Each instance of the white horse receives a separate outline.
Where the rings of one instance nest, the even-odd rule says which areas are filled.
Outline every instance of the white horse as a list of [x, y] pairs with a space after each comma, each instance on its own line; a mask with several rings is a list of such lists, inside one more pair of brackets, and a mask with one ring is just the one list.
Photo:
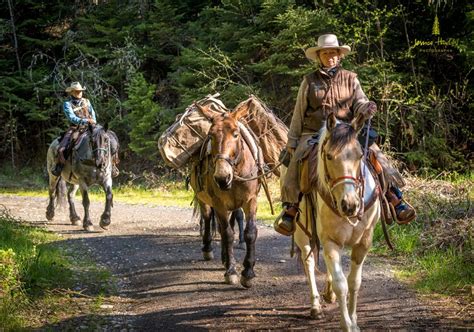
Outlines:
[[[363, 262], [371, 246], [374, 228], [380, 217], [380, 206], [375, 181], [362, 160], [363, 154], [357, 135], [364, 123], [362, 116], [353, 120], [351, 124], [340, 123], [331, 115], [321, 133], [318, 149], [317, 186], [310, 195], [304, 198], [300, 207], [302, 211], [294, 236], [295, 242], [301, 251], [301, 257], [311, 292], [311, 317], [318, 319], [323, 317], [319, 294], [316, 286], [315, 265], [311, 237], [313, 230], [312, 223], [306, 221], [308, 201], [316, 202], [312, 212], [316, 217], [317, 234], [323, 250], [323, 256], [328, 270], [326, 288], [323, 296], [329, 303], [338, 300], [341, 316], [341, 328], [345, 331], [358, 331], [356, 310], [358, 293], [361, 283]], [[344, 274], [341, 262], [341, 252], [344, 247], [351, 247], [351, 266], [347, 279]]]

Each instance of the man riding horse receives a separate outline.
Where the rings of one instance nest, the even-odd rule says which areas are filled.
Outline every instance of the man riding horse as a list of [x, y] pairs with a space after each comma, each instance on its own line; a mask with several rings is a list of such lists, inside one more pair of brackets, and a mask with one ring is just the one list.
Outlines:
[[[373, 101], [369, 101], [362, 89], [356, 74], [341, 67], [340, 62], [345, 55], [350, 52], [350, 47], [346, 45], [340, 46], [336, 36], [332, 34], [325, 34], [318, 37], [318, 46], [309, 48], [305, 52], [306, 57], [319, 63], [319, 68], [314, 72], [304, 77], [300, 86], [292, 118], [288, 135], [287, 151], [291, 156], [286, 175], [282, 188], [283, 211], [281, 217], [275, 224], [275, 229], [282, 234], [289, 235], [295, 231], [295, 218], [299, 211], [298, 206], [301, 198], [300, 183], [300, 169], [301, 161], [308, 150], [318, 139], [317, 135], [323, 124], [324, 119], [331, 113], [335, 113], [337, 119], [346, 122], [350, 121], [358, 114], [362, 114], [367, 120], [375, 114], [377, 107]], [[386, 191], [386, 196], [390, 204], [394, 207], [396, 223], [403, 224], [411, 222], [416, 216], [415, 211], [409, 204], [405, 204], [400, 189], [404, 184], [399, 173], [389, 163], [376, 144], [372, 144], [370, 148], [374, 153], [382, 166], [389, 180], [390, 189]]]
[[[72, 82], [70, 86], [65, 89], [65, 92], [69, 94], [69, 98], [63, 103], [63, 110], [67, 118], [72, 125], [68, 129], [61, 139], [58, 150], [58, 156], [55, 167], [52, 171], [53, 175], [58, 176], [60, 175], [68, 158], [70, 149], [75, 141], [88, 125], [96, 125], [96, 114], [92, 105], [89, 100], [83, 97], [83, 93], [86, 89], [86, 87], [83, 88], [79, 82]], [[118, 175], [119, 171], [116, 165], [118, 162], [118, 156], [114, 155], [113, 169], [112, 174], [114, 177]], [[111, 143], [115, 145], [112, 150], [117, 152], [117, 143], [113, 139]]]

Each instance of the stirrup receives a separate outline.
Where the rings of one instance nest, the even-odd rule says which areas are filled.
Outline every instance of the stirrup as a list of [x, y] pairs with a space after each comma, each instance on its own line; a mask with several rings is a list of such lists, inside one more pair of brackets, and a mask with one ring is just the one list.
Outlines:
[[283, 217], [287, 211], [287, 207], [283, 209], [274, 222], [274, 229], [279, 233], [286, 236], [289, 236], [293, 235], [296, 230], [296, 221], [299, 216], [299, 209], [295, 216], [292, 218], [291, 223], [291, 228], [286, 227], [284, 226], [286, 222], [283, 218]]
[[389, 205], [391, 212], [392, 216], [396, 223], [400, 225], [404, 225], [409, 223], [413, 221], [416, 217], [417, 215], [415, 210], [412, 205], [411, 205], [402, 198], [400, 203], [398, 204], [406, 204], [413, 212], [413, 214], [406, 219], [405, 220], [401, 220], [399, 219], [396, 211], [396, 207], [391, 203], [389, 201]]

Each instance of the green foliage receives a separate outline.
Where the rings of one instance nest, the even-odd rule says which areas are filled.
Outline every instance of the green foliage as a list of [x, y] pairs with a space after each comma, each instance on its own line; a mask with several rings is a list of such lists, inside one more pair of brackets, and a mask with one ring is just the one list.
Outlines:
[[[77, 278], [81, 281], [81, 286], [87, 288], [92, 299], [98, 294], [107, 294], [114, 291], [110, 285], [111, 276], [109, 272], [96, 266], [93, 262], [87, 261], [83, 258], [75, 257], [65, 253], [64, 248], [55, 243], [59, 240], [58, 236], [43, 229], [26, 225], [22, 222], [12, 217], [7, 210], [3, 209], [0, 213], [0, 325], [2, 329], [15, 331], [33, 327], [38, 320], [49, 323], [58, 319], [55, 315], [63, 315], [74, 307], [77, 311], [77, 306], [67, 293], [74, 286]], [[85, 310], [90, 311], [92, 304], [85, 304]], [[63, 306], [65, 302], [70, 302], [68, 306]], [[87, 279], [80, 274], [87, 275]], [[43, 309], [38, 311], [38, 307]]]
[[[466, 164], [464, 155], [471, 156], [473, 135], [472, 88], [470, 77], [473, 60], [473, 4], [465, 0], [447, 3], [441, 12], [434, 3], [389, 1], [385, 2], [357, 1], [315, 2], [284, 0], [220, 1], [159, 0], [132, 2], [113, 0], [94, 5], [90, 2], [60, 2], [50, 3], [27, 0], [14, 2], [14, 31], [8, 11], [3, 12], [0, 20], [1, 68], [5, 75], [0, 77], [0, 119], [5, 125], [0, 131], [0, 154], [15, 167], [43, 159], [48, 144], [66, 125], [61, 109], [65, 88], [72, 81], [80, 81], [87, 86], [87, 94], [96, 109], [100, 123], [108, 122], [119, 135], [123, 155], [145, 158], [155, 145], [157, 135], [173, 121], [174, 114], [180, 113], [193, 101], [211, 93], [220, 92], [225, 105], [232, 107], [252, 93], [266, 101], [284, 121], [289, 122], [297, 90], [302, 76], [314, 69], [314, 64], [304, 58], [304, 49], [315, 44], [320, 33], [335, 32], [342, 43], [349, 44], [353, 51], [344, 61], [343, 66], [357, 72], [368, 97], [377, 102], [379, 111], [373, 122], [381, 134], [381, 145], [402, 160], [410, 170], [423, 171], [430, 169], [466, 172], [472, 165]], [[413, 44], [417, 40], [434, 42], [434, 38], [452, 39], [456, 44], [443, 53], [423, 52]], [[14, 48], [13, 35], [18, 36], [18, 50]], [[130, 90], [144, 91], [140, 97]], [[434, 24], [439, 34], [433, 37]], [[20, 66], [15, 62], [18, 54]]]
[[130, 128], [130, 148], [136, 153], [144, 157], [152, 160], [156, 158], [157, 148], [156, 144], [158, 136], [169, 122], [170, 113], [165, 111], [162, 107], [153, 102], [153, 97], [156, 87], [147, 83], [145, 79], [141, 73], [136, 73], [127, 86], [126, 91], [128, 94], [128, 99], [123, 105], [126, 109], [130, 110], [125, 119], [129, 124]]

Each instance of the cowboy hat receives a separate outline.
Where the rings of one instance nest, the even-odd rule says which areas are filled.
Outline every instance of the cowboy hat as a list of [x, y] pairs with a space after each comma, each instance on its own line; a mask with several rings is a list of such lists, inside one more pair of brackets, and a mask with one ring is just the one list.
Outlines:
[[82, 91], [86, 90], [85, 86], [84, 89], [79, 82], [72, 82], [70, 86], [65, 89], [65, 92], [70, 93], [68, 92], [75, 91]]
[[308, 48], [305, 52], [306, 58], [313, 60], [319, 60], [317, 52], [323, 49], [338, 49], [341, 53], [341, 55], [345, 55], [351, 51], [350, 46], [346, 45], [340, 46], [336, 35], [332, 34], [325, 34], [318, 37], [318, 46]]

